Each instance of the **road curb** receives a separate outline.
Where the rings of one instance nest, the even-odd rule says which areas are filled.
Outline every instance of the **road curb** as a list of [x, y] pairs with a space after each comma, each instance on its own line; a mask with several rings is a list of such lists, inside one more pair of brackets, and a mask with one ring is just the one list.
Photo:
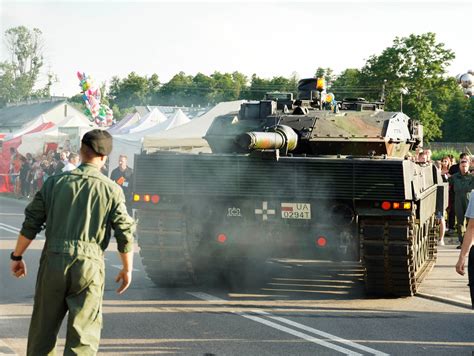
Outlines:
[[453, 299], [447, 298], [425, 293], [417, 293], [416, 296], [422, 298], [436, 301], [448, 304], [465, 308], [472, 310], [472, 305], [467, 303], [463, 302]]

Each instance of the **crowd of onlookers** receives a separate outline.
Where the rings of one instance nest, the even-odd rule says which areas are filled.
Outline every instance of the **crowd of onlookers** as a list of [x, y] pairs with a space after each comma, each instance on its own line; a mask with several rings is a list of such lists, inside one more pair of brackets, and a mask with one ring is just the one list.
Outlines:
[[[440, 244], [444, 245], [444, 239], [445, 233], [457, 235], [459, 242], [459, 249], [462, 243], [467, 221], [465, 214], [469, 200], [470, 193], [474, 188], [474, 177], [473, 173], [474, 169], [474, 160], [468, 153], [461, 153], [459, 157], [459, 162], [456, 161], [456, 157], [452, 155], [447, 155], [438, 160], [433, 162], [440, 171], [443, 181], [449, 184], [449, 202], [446, 212], [439, 212], [437, 217], [440, 224]], [[422, 164], [431, 162], [431, 150], [419, 150], [416, 155], [408, 158]]]
[[[474, 175], [470, 172], [474, 170], [471, 166], [473, 161], [467, 153], [461, 153], [458, 163], [453, 155], [447, 155], [438, 160], [433, 162], [440, 171], [443, 181], [449, 183], [449, 203], [446, 212], [439, 212], [437, 217], [440, 224], [440, 243], [444, 244], [444, 233], [456, 233], [461, 244], [465, 227], [464, 215], [468, 202], [469, 192], [474, 189]], [[34, 156], [28, 153], [24, 156], [12, 148], [10, 152], [11, 156], [9, 168], [9, 174], [14, 194], [19, 197], [31, 198], [41, 188], [45, 180], [50, 176], [72, 170], [79, 165], [79, 154], [65, 150], [61, 151], [50, 151], [45, 154]], [[126, 187], [128, 187], [128, 182], [131, 178], [131, 169], [127, 167], [126, 156], [120, 156], [123, 162], [119, 162], [119, 166], [114, 172], [119, 174], [112, 178], [120, 184], [128, 197], [127, 188], [121, 184], [119, 178], [126, 179]], [[432, 161], [432, 152], [428, 149], [420, 149], [413, 154], [409, 154], [406, 158], [420, 164], [427, 164]], [[129, 170], [129, 177], [124, 175]]]
[[50, 176], [74, 169], [79, 164], [79, 155], [73, 152], [65, 151], [58, 152], [50, 151], [46, 154], [34, 156], [29, 153], [23, 156], [14, 149], [11, 149], [10, 153], [11, 155], [9, 169], [9, 175], [15, 196], [28, 198], [40, 190], [45, 180]]

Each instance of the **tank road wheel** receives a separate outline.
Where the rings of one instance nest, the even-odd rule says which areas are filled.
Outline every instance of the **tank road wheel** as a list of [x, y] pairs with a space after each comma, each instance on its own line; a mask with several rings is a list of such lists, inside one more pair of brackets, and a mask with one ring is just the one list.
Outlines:
[[153, 282], [159, 286], [182, 286], [191, 284], [196, 282], [196, 276], [193, 264], [193, 254], [196, 248], [197, 242], [188, 236], [185, 217], [181, 210], [162, 210], [154, 211], [138, 210], [137, 238], [140, 249], [140, 255], [147, 274]]
[[362, 260], [365, 273], [365, 280], [367, 292], [374, 295], [411, 296], [415, 294], [419, 285], [436, 260], [436, 231], [434, 216], [420, 226], [414, 215], [406, 218], [394, 219], [394, 217], [386, 218], [365, 218], [360, 221], [360, 237], [362, 249]]

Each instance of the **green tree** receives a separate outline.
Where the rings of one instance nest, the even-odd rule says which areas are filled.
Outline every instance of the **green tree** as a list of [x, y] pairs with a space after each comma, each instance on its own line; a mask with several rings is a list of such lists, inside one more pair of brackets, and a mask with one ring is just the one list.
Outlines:
[[[446, 100], [446, 99], [435, 94], [438, 88], [442, 87], [444, 81], [443, 77], [449, 64], [455, 57], [454, 52], [445, 48], [443, 43], [437, 43], [435, 33], [427, 33], [420, 35], [412, 35], [401, 38], [396, 37], [391, 48], [387, 48], [378, 56], [371, 56], [361, 71], [361, 83], [369, 87], [381, 87], [386, 79], [386, 109], [395, 111], [400, 109], [401, 100], [403, 100], [403, 111], [413, 118], [420, 120], [425, 128], [425, 139], [428, 141], [441, 136], [441, 128], [442, 119], [436, 111], [440, 104], [434, 102]], [[371, 94], [368, 99], [377, 99], [377, 95]], [[404, 89], [408, 90], [404, 96], [400, 91]]]
[[327, 68], [318, 67], [316, 71], [314, 76], [315, 78], [319, 78], [323, 77], [325, 80], [326, 85], [327, 87], [331, 86], [334, 80], [335, 80], [334, 71], [330, 68], [329, 67]]
[[442, 127], [443, 135], [443, 141], [448, 142], [472, 142], [472, 138], [474, 137], [474, 99], [466, 99], [461, 89], [457, 88], [456, 90], [450, 99], [449, 104], [445, 113]]
[[184, 73], [185, 72], [181, 72], [173, 76], [174, 77], [167, 83], [163, 84], [159, 92], [158, 98], [159, 104], [164, 105], [172, 105], [185, 106], [189, 105], [191, 97], [194, 94], [193, 89], [193, 77]]
[[214, 82], [212, 98], [212, 103], [216, 103], [224, 101], [230, 101], [238, 99], [240, 94], [240, 87], [235, 84], [232, 74], [226, 73], [214, 72], [211, 76]]
[[189, 90], [189, 102], [188, 106], [191, 105], [207, 106], [212, 100], [213, 87], [214, 79], [202, 73], [197, 73], [192, 79], [192, 86]]
[[242, 97], [243, 99], [260, 100], [264, 97], [265, 93], [270, 92], [292, 92], [295, 96], [297, 92], [297, 87], [298, 77], [294, 72], [290, 78], [287, 78], [280, 76], [273, 77], [272, 79], [264, 79], [259, 77], [255, 74], [252, 75], [249, 88], [245, 92], [245, 96]]
[[344, 98], [355, 97], [360, 97], [364, 98], [371, 97], [380, 97], [381, 90], [382, 88], [378, 86], [367, 86], [362, 83], [361, 74], [360, 69], [350, 68], [345, 70], [336, 78], [331, 86], [328, 90], [334, 94], [337, 100], [343, 100]]
[[[42, 33], [39, 29], [35, 28], [31, 30], [24, 26], [19, 26], [5, 30], [5, 42], [10, 55], [10, 59], [0, 63], [0, 82], [1, 86], [0, 93], [0, 104], [4, 104], [8, 102], [24, 100], [34, 94], [34, 87], [37, 81], [40, 70], [43, 65], [43, 56], [42, 52], [43, 44], [41, 37]], [[40, 95], [49, 94], [49, 89], [52, 83], [48, 82], [44, 91], [38, 91], [35, 95]]]
[[121, 110], [137, 105], [145, 105], [149, 103], [151, 99], [150, 87], [155, 88], [158, 77], [152, 75], [151, 85], [149, 80], [147, 77], [138, 75], [134, 72], [130, 72], [126, 78], [122, 79], [114, 76], [111, 81], [110, 88], [108, 96], [109, 102], [112, 106], [116, 105]]

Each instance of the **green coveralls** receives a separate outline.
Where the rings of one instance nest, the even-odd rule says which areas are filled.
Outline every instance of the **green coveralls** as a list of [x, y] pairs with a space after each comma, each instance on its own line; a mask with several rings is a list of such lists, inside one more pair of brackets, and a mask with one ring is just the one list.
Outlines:
[[449, 182], [452, 184], [455, 195], [455, 204], [456, 226], [458, 238], [460, 243], [462, 243], [466, 225], [465, 224], [465, 213], [468, 205], [470, 193], [473, 188], [474, 190], [474, 176], [469, 173], [463, 175], [459, 172], [449, 178]]
[[102, 300], [104, 289], [104, 269], [103, 252], [109, 244], [111, 228], [114, 230], [119, 252], [126, 253], [133, 250], [133, 235], [135, 224], [132, 218], [128, 215], [122, 190], [118, 185], [99, 172], [98, 168], [90, 164], [83, 164], [75, 170], [48, 178], [43, 186], [25, 210], [25, 219], [21, 232], [26, 238], [33, 239], [46, 222], [46, 240], [42, 254], [37, 278], [33, 312], [28, 337], [27, 356], [54, 355], [58, 332], [65, 314], [69, 312], [64, 355], [94, 355], [98, 352], [102, 322]]

